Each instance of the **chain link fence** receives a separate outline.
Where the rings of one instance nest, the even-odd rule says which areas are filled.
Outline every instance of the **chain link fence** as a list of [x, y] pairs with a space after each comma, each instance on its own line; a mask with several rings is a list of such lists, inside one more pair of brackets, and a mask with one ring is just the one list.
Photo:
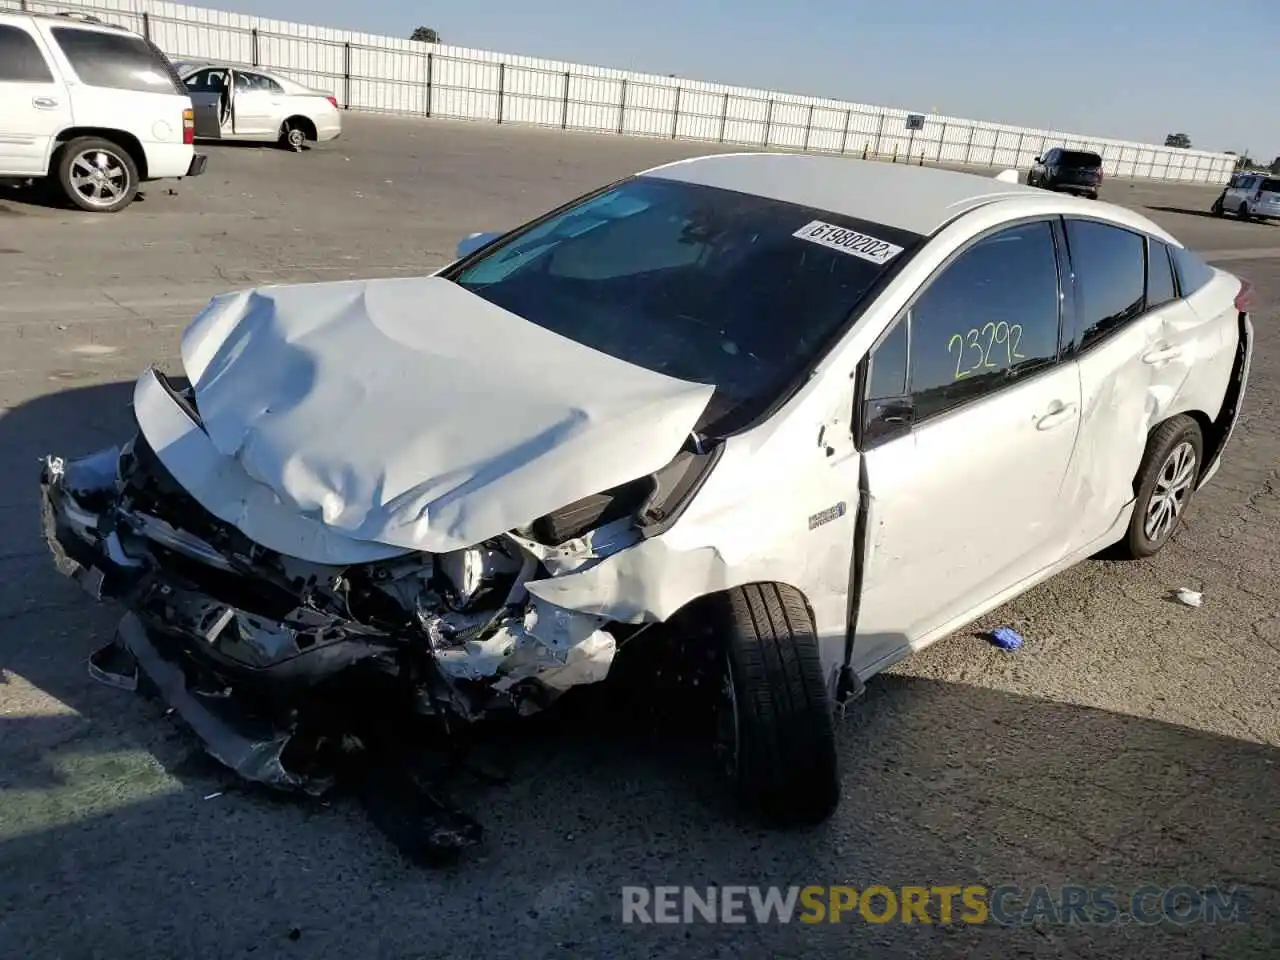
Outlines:
[[1235, 156], [1097, 138], [762, 91], [513, 56], [307, 26], [152, 0], [98, 0], [96, 4], [47, 2], [43, 0], [0, 0], [0, 6], [39, 12], [69, 11], [96, 16], [150, 37], [176, 61], [214, 60], [278, 73], [332, 93], [346, 109], [552, 127], [568, 130], [713, 142], [727, 145], [831, 153], [903, 162], [1025, 169], [1054, 145], [1098, 152], [1108, 176], [1208, 183], [1225, 183], [1234, 168]]

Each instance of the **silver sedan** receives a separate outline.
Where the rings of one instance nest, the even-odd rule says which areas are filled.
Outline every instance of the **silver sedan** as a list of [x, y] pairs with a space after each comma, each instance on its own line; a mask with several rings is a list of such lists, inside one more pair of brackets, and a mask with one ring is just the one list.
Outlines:
[[179, 65], [179, 71], [191, 97], [195, 118], [195, 134], [198, 139], [276, 142], [300, 152], [308, 142], [327, 142], [341, 136], [342, 122], [336, 98], [328, 92], [312, 89], [280, 75], [222, 64]]

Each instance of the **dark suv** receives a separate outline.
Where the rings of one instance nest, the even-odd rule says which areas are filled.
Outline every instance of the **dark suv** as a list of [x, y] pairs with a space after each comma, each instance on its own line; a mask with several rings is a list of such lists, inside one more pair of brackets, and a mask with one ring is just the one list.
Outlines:
[[1027, 177], [1027, 185], [1038, 186], [1051, 190], [1087, 196], [1092, 199], [1097, 199], [1103, 178], [1102, 159], [1097, 153], [1054, 147], [1041, 157], [1036, 157]]

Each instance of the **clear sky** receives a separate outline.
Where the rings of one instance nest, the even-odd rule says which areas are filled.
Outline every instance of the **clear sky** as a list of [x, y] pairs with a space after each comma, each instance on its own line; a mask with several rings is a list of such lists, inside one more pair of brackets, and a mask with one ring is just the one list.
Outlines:
[[1280, 103], [1274, 78], [1280, 58], [1280, 0], [1009, 0], [842, 0], [480, 0], [468, 4], [450, 0], [384, 0], [363, 4], [342, 0], [202, 0], [204, 5], [278, 18], [407, 37], [418, 24], [437, 29], [445, 43], [891, 106], [1079, 133], [1161, 143], [1168, 132], [1187, 132], [1196, 148], [1233, 151], [1269, 161], [1280, 153]]

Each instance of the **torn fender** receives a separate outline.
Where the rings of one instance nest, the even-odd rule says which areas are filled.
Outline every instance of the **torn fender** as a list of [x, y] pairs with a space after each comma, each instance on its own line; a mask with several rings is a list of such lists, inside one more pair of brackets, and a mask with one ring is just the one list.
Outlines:
[[566, 609], [627, 624], [664, 621], [698, 597], [754, 582], [785, 582], [802, 592], [811, 603], [819, 632], [844, 640], [851, 567], [853, 527], [857, 503], [857, 455], [833, 463], [815, 443], [810, 450], [802, 432], [788, 431], [759, 447], [745, 436], [731, 439], [723, 458], [685, 515], [664, 533], [560, 575], [526, 583], [529, 594]]

